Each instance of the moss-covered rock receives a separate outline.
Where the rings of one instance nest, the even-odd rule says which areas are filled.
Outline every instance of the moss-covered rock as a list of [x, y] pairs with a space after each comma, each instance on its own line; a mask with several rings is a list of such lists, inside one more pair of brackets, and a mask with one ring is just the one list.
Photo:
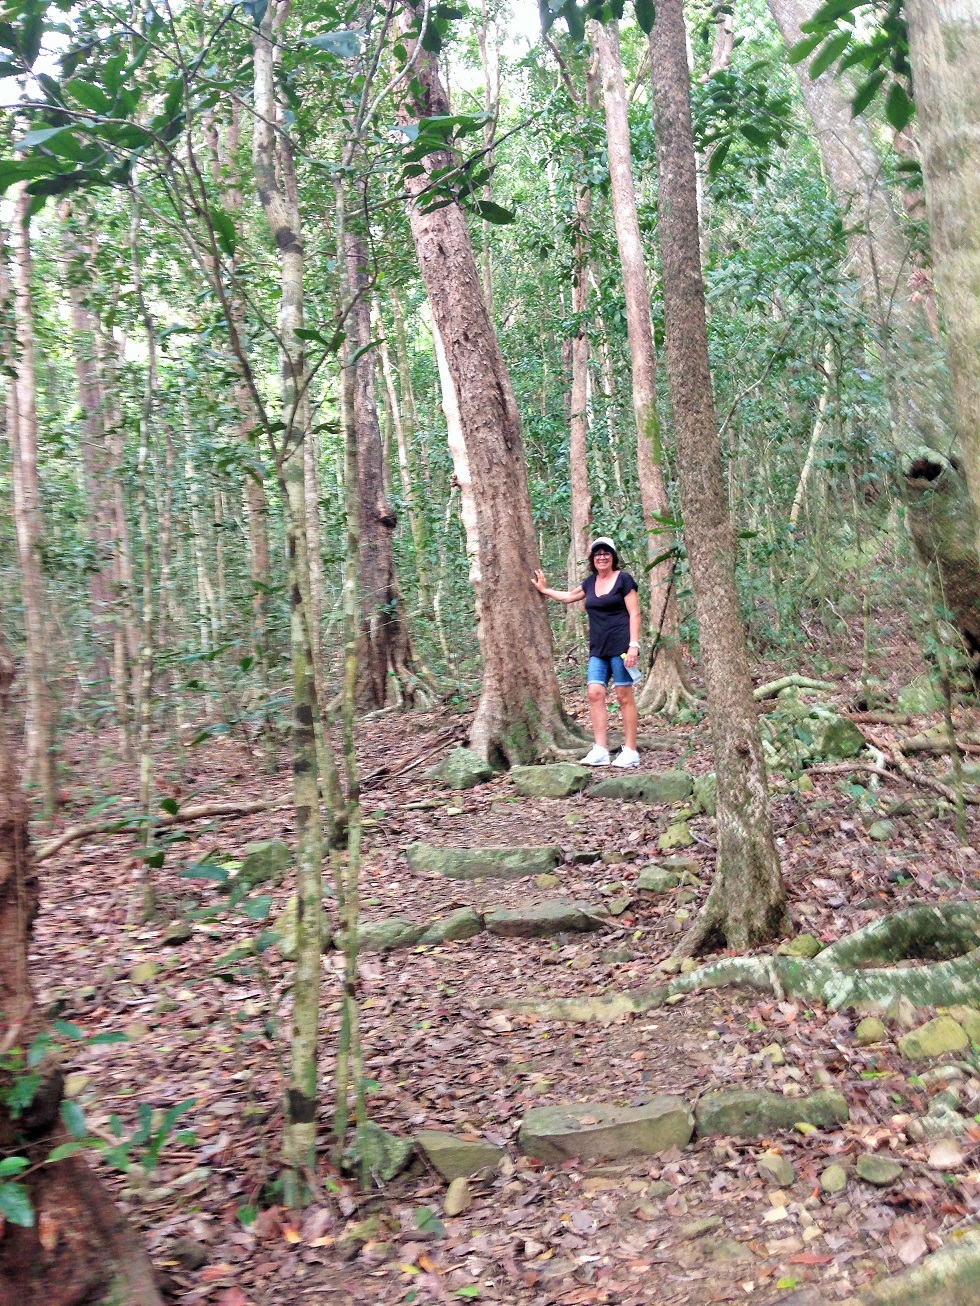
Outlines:
[[800, 958], [811, 960], [823, 950], [823, 944], [811, 934], [803, 933], [779, 945], [777, 949], [777, 955]]
[[594, 1103], [582, 1103], [534, 1108], [525, 1114], [518, 1137], [519, 1145], [525, 1154], [547, 1162], [558, 1163], [575, 1157], [591, 1159], [614, 1159], [634, 1155], [656, 1155], [672, 1147], [684, 1147], [693, 1134], [694, 1120], [687, 1103], [681, 1098], [661, 1095], [638, 1107], [626, 1108]]
[[250, 889], [264, 883], [281, 884], [286, 868], [290, 865], [292, 858], [289, 846], [280, 840], [265, 840], [246, 845], [243, 851], [239, 879]]
[[804, 1097], [788, 1098], [776, 1093], [760, 1090], [738, 1090], [709, 1093], [701, 1098], [696, 1109], [697, 1130], [700, 1136], [763, 1137], [775, 1130], [792, 1128], [796, 1123], [804, 1123], [819, 1127], [828, 1128], [847, 1121], [849, 1113], [846, 1101], [839, 1092], [823, 1089]]
[[433, 776], [449, 788], [459, 791], [466, 790], [487, 782], [494, 777], [494, 771], [484, 759], [471, 750], [459, 747], [452, 750], [432, 771]]
[[485, 913], [484, 920], [487, 931], [492, 934], [504, 937], [546, 937], [563, 932], [587, 932], [601, 928], [604, 914], [603, 909], [566, 900], [558, 899], [514, 909], [495, 909]]
[[686, 771], [672, 770], [660, 773], [631, 773], [606, 776], [588, 790], [589, 797], [664, 804], [682, 801], [690, 796], [693, 790], [693, 779]]
[[939, 1016], [919, 1027], [910, 1031], [898, 1040], [898, 1047], [903, 1054], [911, 1059], [929, 1059], [951, 1052], [961, 1051], [969, 1046], [969, 1038], [961, 1025], [949, 1016]]
[[667, 829], [658, 839], [658, 845], [663, 852], [691, 846], [694, 841], [689, 825], [682, 821], [669, 825]]
[[660, 894], [665, 893], [677, 888], [680, 882], [679, 876], [664, 867], [656, 865], [641, 868], [635, 882], [635, 889]]
[[707, 815], [713, 817], [717, 815], [717, 776], [714, 771], [695, 778], [693, 789], [693, 798], [695, 806]]
[[489, 848], [464, 849], [458, 848], [435, 848], [423, 843], [414, 843], [406, 850], [409, 867], [414, 871], [439, 874], [445, 878], [467, 880], [486, 878], [514, 879], [534, 876], [555, 871], [561, 860], [560, 848], [547, 846], [533, 847]]
[[899, 1163], [886, 1157], [875, 1154], [864, 1154], [857, 1158], [855, 1169], [858, 1177], [871, 1185], [878, 1187], [888, 1187], [897, 1182], [903, 1175], [903, 1166]]
[[571, 763], [556, 763], [547, 765], [513, 767], [510, 774], [516, 790], [521, 796], [537, 798], [546, 797], [567, 797], [586, 789], [592, 778], [591, 768]]
[[942, 698], [933, 685], [927, 673], [917, 677], [909, 684], [900, 689], [896, 697], [896, 706], [899, 712], [915, 715], [929, 714], [942, 708]]

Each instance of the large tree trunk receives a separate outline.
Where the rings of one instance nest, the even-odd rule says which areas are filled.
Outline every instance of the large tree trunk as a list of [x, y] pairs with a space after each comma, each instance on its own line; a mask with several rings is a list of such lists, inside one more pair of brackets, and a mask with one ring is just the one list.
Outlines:
[[[574, 333], [571, 342], [571, 378], [569, 424], [569, 464], [571, 495], [571, 527], [567, 574], [569, 589], [578, 587], [587, 560], [592, 520], [592, 502], [589, 484], [587, 455], [589, 338], [585, 318], [589, 285], [589, 221], [591, 206], [591, 188], [584, 185], [577, 190], [576, 205], [572, 297], [572, 314]], [[579, 609], [569, 606], [571, 631], [577, 635], [582, 632], [582, 615]]]
[[772, 829], [760, 730], [752, 693], [745, 634], [737, 599], [734, 537], [728, 514], [708, 355], [704, 288], [700, 261], [695, 159], [690, 106], [690, 85], [682, 0], [658, 0], [650, 44], [654, 124], [658, 164], [658, 185], [668, 379], [678, 455], [679, 485], [715, 756], [718, 789], [717, 865], [707, 902], [682, 948], [688, 952], [720, 940], [740, 950], [775, 938], [785, 921], [785, 893]]
[[53, 812], [56, 802], [56, 792], [53, 745], [53, 712], [45, 612], [44, 580], [40, 552], [42, 525], [38, 480], [32, 273], [29, 221], [30, 198], [24, 185], [17, 185], [11, 233], [16, 344], [11, 409], [12, 478], [15, 536], [20, 572], [24, 620], [27, 712], [26, 717], [27, 774], [38, 785], [46, 811]]
[[361, 352], [354, 366], [353, 416], [357, 446], [357, 469], [359, 504], [359, 574], [361, 605], [361, 619], [358, 646], [357, 700], [360, 707], [378, 709], [386, 705], [389, 695], [389, 675], [394, 677], [403, 700], [413, 705], [417, 699], [428, 700], [415, 673], [404, 602], [398, 586], [394, 567], [393, 534], [398, 519], [385, 491], [385, 463], [377, 409], [366, 250], [358, 235], [347, 233], [346, 250], [349, 292], [354, 299], [351, 312], [352, 344]]
[[980, 1], [970, 0], [906, 0], [910, 54], [918, 118], [928, 220], [939, 301], [945, 322], [949, 365], [956, 419], [970, 496], [980, 527], [980, 100]]
[[[472, 484], [478, 535], [478, 632], [484, 667], [482, 693], [470, 735], [470, 747], [492, 762], [510, 764], [536, 761], [552, 748], [575, 742], [563, 713], [554, 669], [551, 633], [543, 600], [534, 592], [529, 579], [539, 562], [528, 489], [518, 408], [487, 310], [463, 209], [454, 201], [426, 212], [413, 202], [409, 218], [420, 267], [457, 399]], [[439, 79], [437, 60], [426, 52], [416, 64], [416, 94], [401, 107], [402, 122], [449, 113], [448, 99]], [[439, 150], [425, 158], [423, 171], [405, 182], [410, 195], [417, 196], [432, 182], [432, 173], [452, 165], [450, 154]]]
[[[669, 503], [663, 476], [659, 423], [656, 399], [656, 363], [645, 262], [639, 227], [632, 163], [627, 101], [617, 27], [614, 20], [605, 26], [595, 21], [588, 25], [601, 68], [613, 213], [626, 302], [628, 338], [631, 356], [633, 408], [636, 428], [638, 474], [647, 541], [649, 562], [670, 552], [674, 535], [662, 524], [669, 516]], [[679, 618], [674, 587], [675, 560], [668, 557], [650, 569], [649, 632], [653, 665], [637, 699], [639, 711], [647, 713], [662, 709], [673, 716], [684, 698], [691, 698], [686, 684], [679, 635]]]
[[[0, 1105], [0, 1156], [24, 1155], [31, 1165], [22, 1179], [34, 1211], [33, 1223], [26, 1227], [7, 1222], [0, 1236], [0, 1306], [79, 1306], [83, 1303], [112, 1300], [140, 1306], [163, 1306], [145, 1252], [100, 1182], [77, 1155], [48, 1164], [52, 1149], [68, 1140], [59, 1115], [64, 1079], [56, 1058], [47, 1057], [37, 1067], [42, 1080], [28, 1108], [15, 1119]], [[10, 691], [15, 669], [4, 645], [0, 641], [0, 1054], [8, 1064], [40, 1034], [43, 1024], [34, 1008], [27, 959], [32, 926], [38, 909], [38, 883], [28, 838], [28, 808], [20, 787]], [[0, 1071], [0, 1102], [15, 1071]]]
[[[891, 436], [899, 457], [899, 487], [909, 510], [910, 531], [923, 562], [936, 570], [939, 587], [972, 656], [980, 655], [980, 561], [964, 545], [963, 532], [974, 540], [977, 526], [963, 482], [961, 450], [954, 426], [952, 401], [944, 352], [933, 336], [926, 304], [912, 275], [908, 242], [882, 176], [881, 161], [865, 119], [853, 116], [847, 90], [830, 72], [812, 80], [804, 64], [797, 65], [800, 85], [830, 187], [849, 229], [850, 266], [864, 310], [875, 331], [884, 365], [891, 417]], [[801, 26], [814, 15], [820, 0], [769, 0], [769, 8], [787, 46], [802, 38]]]

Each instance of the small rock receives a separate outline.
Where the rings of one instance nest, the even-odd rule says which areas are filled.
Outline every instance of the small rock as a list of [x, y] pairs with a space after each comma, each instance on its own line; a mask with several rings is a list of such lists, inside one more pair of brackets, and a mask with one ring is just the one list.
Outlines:
[[721, 1216], [708, 1216], [682, 1225], [678, 1232], [681, 1239], [685, 1241], [690, 1241], [698, 1238], [721, 1227], [723, 1221]]
[[690, 846], [694, 841], [689, 827], [686, 822], [678, 822], [668, 826], [666, 831], [658, 837], [658, 845], [663, 851]]
[[834, 1163], [825, 1168], [821, 1173], [819, 1181], [821, 1189], [827, 1194], [834, 1195], [844, 1191], [847, 1185], [847, 1173], [843, 1165]]
[[919, 1019], [917, 1011], [913, 1003], [904, 995], [897, 995], [888, 1005], [886, 1011], [886, 1019], [900, 1028], [906, 1030], [914, 1029]]
[[756, 1260], [751, 1250], [743, 1244], [731, 1239], [720, 1239], [710, 1245], [709, 1255], [713, 1261], [725, 1264], [737, 1264]]
[[586, 788], [593, 777], [591, 768], [571, 763], [558, 763], [547, 765], [513, 767], [510, 774], [516, 790], [521, 796], [538, 798], [545, 797], [561, 798], [571, 796]]
[[384, 1228], [383, 1223], [380, 1215], [371, 1215], [360, 1221], [348, 1225], [339, 1236], [338, 1244], [353, 1244], [358, 1245], [380, 1241]]
[[494, 772], [484, 759], [471, 750], [463, 748], [455, 748], [433, 770], [434, 776], [449, 788], [456, 790], [466, 790], [493, 779]]
[[980, 1045], [980, 1011], [968, 1006], [958, 1005], [949, 1008], [948, 1014], [961, 1025], [971, 1042]]
[[675, 1186], [666, 1181], [661, 1180], [651, 1182], [646, 1189], [646, 1195], [650, 1198], [662, 1198], [667, 1197], [675, 1192]]
[[675, 975], [681, 973], [684, 965], [680, 958], [674, 957], [669, 957], [658, 963], [658, 969], [665, 974], [670, 975]]
[[632, 903], [631, 897], [627, 896], [622, 896], [610, 900], [607, 905], [609, 914], [614, 917], [622, 915], [628, 910]]
[[894, 825], [892, 821], [886, 818], [877, 820], [871, 824], [868, 830], [868, 835], [870, 839], [877, 841], [886, 841], [891, 837], [894, 831]]
[[559, 877], [550, 873], [546, 873], [535, 876], [535, 883], [537, 887], [543, 890], [548, 890], [560, 887], [561, 881]]
[[680, 974], [689, 974], [694, 972], [698, 967], [698, 962], [692, 958], [685, 958], [680, 965]]
[[775, 1151], [768, 1151], [757, 1157], [757, 1166], [762, 1177], [775, 1183], [781, 1188], [790, 1188], [796, 1181], [796, 1174], [794, 1165], [785, 1157]]
[[773, 1067], [780, 1067], [786, 1065], [786, 1058], [780, 1045], [776, 1043], [772, 1043], [759, 1051], [752, 1060], [760, 1064], [764, 1060], [768, 1059]]
[[964, 1154], [954, 1142], [946, 1139], [937, 1142], [930, 1151], [928, 1158], [928, 1163], [931, 1167], [943, 1171], [957, 1169], [963, 1165], [964, 1159]]
[[695, 901], [698, 895], [695, 890], [687, 888], [681, 888], [676, 895], [676, 900], [679, 905], [687, 905]]
[[285, 871], [292, 859], [289, 847], [282, 840], [267, 840], [247, 844], [243, 850], [241, 869], [237, 878], [250, 889], [264, 883], [282, 884]]
[[779, 955], [810, 960], [816, 957], [823, 949], [823, 944], [811, 934], [805, 933], [799, 935], [794, 938], [779, 945], [776, 952]]
[[677, 888], [679, 881], [678, 876], [672, 872], [661, 867], [655, 865], [645, 867], [641, 869], [635, 882], [635, 889], [643, 891], [657, 893], [665, 893]]
[[168, 926], [161, 940], [162, 946], [177, 946], [190, 940], [193, 934], [192, 927], [185, 921], [175, 921]]
[[717, 780], [716, 773], [712, 772], [695, 779], [693, 789], [693, 796], [695, 805], [708, 816], [713, 817], [717, 815]]
[[169, 1251], [172, 1258], [180, 1263], [183, 1268], [189, 1271], [196, 1271], [202, 1268], [208, 1261], [210, 1254], [207, 1246], [187, 1236], [175, 1239], [169, 1246]]
[[878, 1187], [887, 1187], [898, 1181], [904, 1173], [903, 1166], [899, 1163], [874, 1154], [862, 1154], [857, 1160], [855, 1169], [857, 1176], [866, 1182]]
[[855, 1030], [855, 1040], [859, 1046], [869, 1046], [880, 1042], [887, 1037], [887, 1028], [881, 1019], [869, 1016], [860, 1021]]
[[796, 788], [799, 793], [812, 793], [815, 787], [812, 779], [807, 775], [801, 775], [796, 782]]
[[902, 1036], [898, 1041], [898, 1046], [902, 1054], [912, 1059], [927, 1059], [968, 1048], [970, 1040], [960, 1025], [949, 1016], [939, 1016]]
[[678, 876], [682, 884], [699, 884], [700, 872], [699, 864], [691, 857], [674, 856], [663, 859], [662, 867]]
[[573, 864], [578, 865], [591, 865], [601, 860], [601, 852], [597, 850], [571, 849], [566, 855], [568, 861]]
[[447, 1191], [444, 1204], [444, 1209], [447, 1216], [456, 1217], [466, 1211], [472, 1204], [472, 1196], [467, 1178], [460, 1176], [451, 1182]]
[[161, 996], [158, 1000], [155, 1007], [155, 1015], [165, 1015], [176, 1011], [180, 1009], [180, 1004], [172, 998], [165, 996]]
[[149, 960], [134, 965], [129, 972], [129, 978], [132, 983], [145, 986], [152, 983], [160, 972], [161, 967], [156, 962]]
[[88, 1074], [77, 1072], [66, 1076], [64, 1082], [64, 1096], [68, 1098], [75, 1098], [79, 1096], [91, 1082], [91, 1078]]
[[629, 963], [635, 960], [636, 954], [628, 947], [623, 947], [607, 951], [600, 954], [600, 961], [606, 965], [617, 965]]

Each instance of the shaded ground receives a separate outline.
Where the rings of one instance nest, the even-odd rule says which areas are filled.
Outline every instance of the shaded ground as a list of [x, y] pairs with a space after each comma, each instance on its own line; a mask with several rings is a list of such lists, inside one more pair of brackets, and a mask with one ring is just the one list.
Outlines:
[[[113, 1112], [130, 1128], [142, 1102], [160, 1110], [194, 1098], [182, 1122], [195, 1130], [194, 1143], [170, 1142], [153, 1173], [115, 1186], [141, 1226], [177, 1301], [266, 1306], [293, 1303], [484, 1301], [514, 1303], [779, 1301], [797, 1284], [823, 1282], [829, 1302], [887, 1270], [901, 1269], [974, 1218], [980, 1203], [979, 1130], [963, 1142], [964, 1163], [946, 1174], [927, 1165], [929, 1145], [909, 1141], [904, 1128], [942, 1085], [924, 1086], [890, 1041], [866, 1050], [855, 1046], [853, 1019], [723, 989], [600, 1029], [504, 1016], [481, 1007], [488, 994], [557, 996], [649, 985], [706, 891], [713, 864], [711, 821], [701, 816], [692, 823], [700, 880], [692, 902], [636, 894], [629, 909], [600, 933], [549, 940], [477, 939], [363, 959], [363, 1026], [374, 1119], [398, 1135], [433, 1127], [477, 1134], [509, 1148], [500, 1173], [474, 1187], [473, 1207], [456, 1220], [441, 1214], [446, 1185], [420, 1163], [379, 1192], [362, 1194], [327, 1159], [338, 988], [336, 955], [324, 956], [322, 1201], [300, 1217], [262, 1206], [275, 1171], [281, 1119], [276, 1030], [288, 1011], [288, 966], [270, 949], [264, 974], [251, 963], [220, 960], [256, 930], [241, 913], [194, 925], [191, 940], [173, 949], [161, 943], [166, 924], [190, 908], [219, 900], [215, 884], [179, 878], [179, 869], [217, 849], [234, 856], [250, 839], [292, 836], [287, 811], [190, 827], [191, 842], [173, 844], [157, 880], [166, 909], [160, 924], [141, 928], [126, 924], [137, 869], [127, 838], [105, 838], [70, 847], [44, 865], [43, 911], [36, 930], [35, 961], [42, 1002], [55, 1001], [89, 1033], [124, 1028], [131, 1042], [85, 1050], [71, 1063], [72, 1087], [95, 1129], [108, 1133]], [[360, 762], [369, 778], [364, 809], [371, 818], [363, 886], [365, 917], [427, 918], [457, 906], [514, 906], [560, 894], [593, 900], [629, 895], [639, 867], [658, 860], [657, 840], [677, 810], [571, 799], [518, 800], [507, 776], [459, 796], [439, 789], [416, 767], [389, 778], [463, 720], [449, 713], [367, 721], [360, 735]], [[821, 777], [812, 794], [779, 793], [774, 816], [796, 925], [829, 942], [899, 905], [977, 896], [980, 860], [921, 791], [889, 784], [881, 805], [914, 799], [885, 843], [868, 839], [873, 812], [860, 810], [842, 777]], [[674, 1155], [607, 1165], [570, 1163], [555, 1170], [522, 1158], [512, 1143], [523, 1114], [532, 1105], [590, 1099], [635, 1105], [656, 1092], [699, 1093], [734, 1084], [773, 1088], [791, 1096], [827, 1084], [846, 1093], [852, 1116], [846, 1128], [748, 1143], [705, 1139]], [[566, 849], [601, 849], [602, 861], [559, 867], [560, 890], [542, 891], [533, 881], [465, 883], [412, 875], [403, 851], [413, 840], [456, 846], [557, 843]], [[263, 778], [241, 744], [217, 739], [191, 754], [179, 798], [287, 793], [288, 772]], [[906, 1162], [904, 1181], [881, 1191], [852, 1178], [842, 1195], [823, 1195], [817, 1180], [828, 1161], [876, 1150]], [[704, 728], [677, 726], [658, 731], [671, 745], [643, 756], [648, 769], [710, 770]], [[772, 1144], [795, 1162], [798, 1179], [787, 1193], [762, 1180], [754, 1158]], [[91, 740], [68, 756], [77, 775], [76, 820], [96, 795]], [[381, 1217], [367, 1246], [343, 1243], [344, 1230], [373, 1213]], [[149, 959], [161, 967], [149, 983], [134, 983], [132, 968]], [[980, 1096], [971, 1056], [961, 1065], [966, 1095]], [[116, 773], [107, 747], [97, 775], [103, 793]], [[275, 892], [277, 910], [289, 894], [289, 882]], [[945, 762], [915, 763], [939, 773]], [[776, 1042], [782, 1055], [758, 1055]]]

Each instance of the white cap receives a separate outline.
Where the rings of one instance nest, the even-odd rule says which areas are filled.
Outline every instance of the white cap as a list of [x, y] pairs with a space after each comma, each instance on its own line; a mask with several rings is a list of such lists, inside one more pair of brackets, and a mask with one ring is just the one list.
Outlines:
[[618, 551], [612, 539], [608, 537], [598, 537], [590, 544], [589, 553], [590, 558], [599, 546], [604, 546], [609, 549], [612, 553], [618, 556]]

